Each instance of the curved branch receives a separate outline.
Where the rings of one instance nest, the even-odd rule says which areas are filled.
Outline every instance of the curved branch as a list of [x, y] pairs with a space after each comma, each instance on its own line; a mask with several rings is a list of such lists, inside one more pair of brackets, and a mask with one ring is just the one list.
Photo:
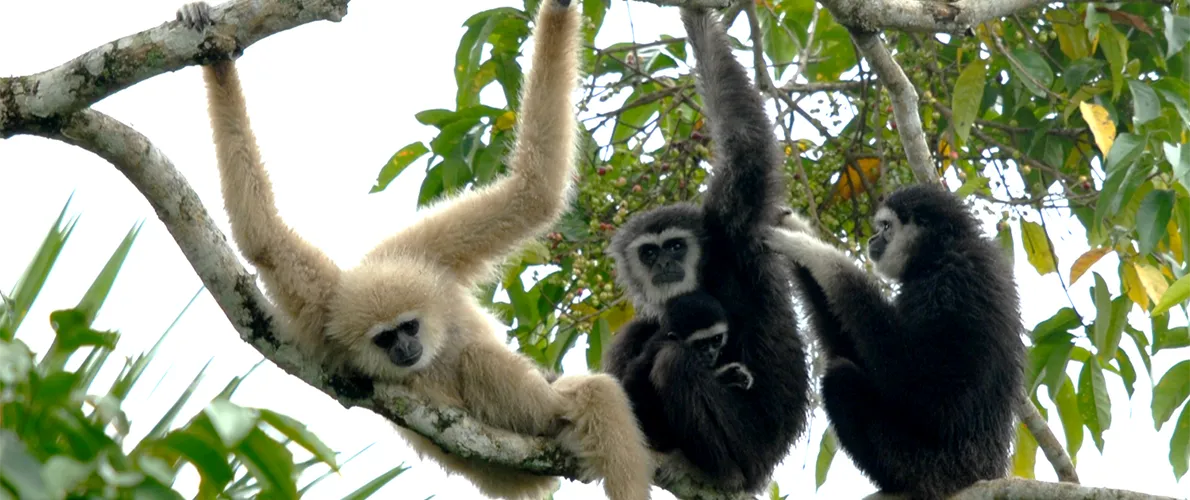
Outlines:
[[1039, 447], [1053, 467], [1059, 480], [1068, 483], [1078, 484], [1080, 481], [1070, 457], [1042, 416], [1030, 397], [1022, 393], [1016, 409], [1017, 416], [1033, 436]]
[[877, 33], [852, 32], [852, 36], [864, 57], [889, 92], [895, 121], [907, 159], [919, 183], [939, 183], [939, 178], [926, 139], [919, 113], [919, 98], [913, 85], [898, 63], [894, 59]]
[[[954, 1], [940, 0], [820, 0], [840, 24], [868, 32], [889, 29], [917, 32], [935, 32], [962, 33], [983, 22], [1008, 16], [1016, 12], [1053, 3], [1053, 0], [958, 0]], [[1168, 5], [1171, 0], [1132, 0]], [[1066, 3], [1081, 3], [1089, 0], [1066, 0]]]
[[179, 22], [170, 22], [99, 46], [55, 68], [32, 75], [0, 79], [0, 139], [23, 133], [32, 133], [57, 129], [70, 114], [88, 107], [102, 99], [146, 79], [216, 57], [239, 51], [268, 36], [309, 22], [321, 20], [339, 21], [346, 13], [348, 0], [237, 0], [213, 8], [224, 22], [204, 35], [184, 27]]

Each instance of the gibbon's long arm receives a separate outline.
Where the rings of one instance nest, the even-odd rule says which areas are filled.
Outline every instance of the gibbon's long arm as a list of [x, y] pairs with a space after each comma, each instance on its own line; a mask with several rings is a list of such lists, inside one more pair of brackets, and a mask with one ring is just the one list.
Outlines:
[[763, 237], [755, 232], [762, 224], [771, 205], [780, 198], [784, 183], [777, 167], [781, 161], [768, 117], [765, 113], [762, 100], [756, 88], [750, 81], [744, 68], [733, 55], [723, 26], [709, 10], [681, 9], [681, 16], [697, 62], [697, 73], [706, 116], [715, 145], [716, 159], [707, 191], [704, 196], [703, 205], [710, 227], [719, 227], [729, 232], [728, 237], [736, 241]]
[[276, 209], [271, 183], [261, 161], [256, 141], [251, 128], [237, 71], [233, 61], [220, 61], [203, 67], [204, 79], [207, 85], [209, 110], [225, 207], [229, 215], [233, 238], [244, 257], [256, 267], [277, 305], [295, 321], [302, 335], [313, 335], [320, 332], [324, 318], [324, 309], [336, 286], [341, 271], [324, 253], [304, 240], [282, 221]]
[[[804, 271], [799, 270], [798, 277], [803, 278], [807, 273], [824, 297], [827, 310], [814, 310], [814, 315], [830, 314], [839, 327], [819, 331], [827, 346], [839, 355], [846, 357], [844, 353], [851, 352], [862, 360], [878, 359], [892, 355], [904, 349], [900, 344], [902, 339], [896, 338], [895, 309], [885, 298], [876, 284], [843, 253], [808, 234], [778, 228], [774, 229], [768, 241], [772, 248], [794, 260]], [[862, 314], [836, 310], [837, 304], [863, 303], [868, 308]], [[872, 373], [879, 381], [886, 375], [892, 378], [895, 374]]]
[[542, 2], [534, 30], [535, 42], [532, 66], [525, 81], [518, 120], [516, 144], [510, 158], [510, 174], [489, 186], [453, 198], [449, 204], [436, 207], [418, 222], [385, 242], [373, 251], [372, 255], [412, 250], [420, 252], [452, 269], [463, 280], [474, 279], [486, 272], [488, 263], [503, 257], [523, 241], [545, 230], [566, 208], [572, 180], [577, 125], [571, 95], [578, 81], [578, 36], [580, 21], [578, 9], [559, 6], [553, 2]]

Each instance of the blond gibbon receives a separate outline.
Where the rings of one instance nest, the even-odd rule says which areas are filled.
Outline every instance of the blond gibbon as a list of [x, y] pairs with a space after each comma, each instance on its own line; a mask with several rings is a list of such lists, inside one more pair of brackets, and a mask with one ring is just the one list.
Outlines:
[[[510, 157], [510, 174], [488, 186], [450, 197], [428, 210], [418, 221], [380, 243], [353, 269], [339, 269], [324, 253], [295, 234], [279, 217], [268, 177], [262, 165], [233, 61], [225, 60], [203, 67], [224, 200], [235, 242], [246, 259], [255, 266], [275, 304], [287, 341], [332, 371], [345, 370], [380, 384], [401, 384], [436, 405], [459, 407], [488, 425], [526, 435], [555, 436], [581, 460], [583, 480], [602, 478], [605, 492], [613, 500], [647, 500], [654, 467], [626, 396], [615, 380], [605, 374], [564, 376], [551, 384], [531, 360], [507, 348], [504, 325], [479, 305], [472, 292], [505, 256], [552, 225], [566, 208], [571, 191], [577, 126], [570, 96], [578, 81], [579, 13], [569, 0], [548, 0], [541, 5], [536, 20], [533, 62], [524, 84], [516, 146]], [[464, 475], [488, 496], [503, 498], [543, 498], [557, 488], [557, 479], [451, 455], [411, 430], [397, 429], [420, 454], [432, 457], [450, 472]], [[188, 26], [201, 31], [214, 24], [210, 6], [200, 2], [181, 8], [178, 18]]]

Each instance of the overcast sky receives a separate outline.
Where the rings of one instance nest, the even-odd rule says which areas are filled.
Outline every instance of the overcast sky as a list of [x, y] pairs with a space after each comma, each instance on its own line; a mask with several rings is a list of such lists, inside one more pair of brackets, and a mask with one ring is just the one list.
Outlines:
[[[412, 219], [425, 161], [420, 161], [383, 193], [367, 195], [380, 167], [403, 144], [433, 138], [433, 129], [417, 123], [412, 116], [423, 109], [454, 107], [453, 63], [463, 20], [476, 12], [500, 6], [523, 6], [519, 1], [398, 2], [355, 0], [342, 23], [312, 23], [266, 39], [250, 47], [238, 62], [254, 128], [275, 188], [278, 207], [286, 221], [343, 265], [352, 265], [374, 242]], [[75, 194], [68, 214], [81, 216], [79, 223], [19, 334], [36, 352], [43, 352], [53, 337], [46, 318], [52, 310], [74, 306], [130, 226], [146, 221], [95, 327], [123, 333], [117, 354], [128, 357], [148, 349], [202, 285], [146, 201], [116, 170], [97, 156], [58, 142], [23, 135], [0, 142], [0, 199], [3, 203], [5, 240], [0, 245], [0, 290], [10, 291], [66, 199]], [[243, 384], [233, 400], [243, 405], [274, 409], [302, 420], [329, 445], [347, 456], [374, 442], [372, 449], [310, 491], [313, 498], [338, 498], [402, 461], [414, 468], [391, 483], [380, 497], [482, 498], [464, 479], [446, 476], [434, 462], [421, 462], [384, 420], [363, 409], [346, 410], [326, 396], [266, 363]], [[178, 4], [151, 0], [0, 1], [0, 76], [24, 75], [49, 69], [101, 44], [173, 19]], [[214, 359], [183, 417], [195, 414], [232, 377], [246, 372], [261, 356], [241, 341], [205, 290], [179, 323], [124, 408], [133, 422], [133, 438], [145, 434], [206, 362]], [[149, 79], [94, 106], [148, 135], [188, 179], [222, 228], [226, 229], [200, 71], [193, 67]], [[1114, 414], [1102, 457], [1088, 436], [1077, 459], [1082, 483], [1185, 497], [1190, 481], [1174, 482], [1167, 456], [1172, 422], [1159, 433], [1152, 428], [1149, 383], [1142, 374], [1130, 406], [1118, 377], [1108, 376]], [[596, 44], [603, 46], [626, 40], [653, 41], [661, 34], [682, 35], [676, 10], [615, 0]], [[808, 437], [802, 439], [775, 473], [783, 492], [796, 498], [814, 495], [814, 461], [826, 419], [818, 412]], [[1020, 257], [1016, 269], [1026, 324], [1030, 327], [1068, 303], [1054, 274], [1042, 278]], [[820, 494], [822, 498], [854, 498], [876, 490], [840, 453]], [[1080, 227], [1065, 220], [1048, 218], [1064, 277], [1087, 243]], [[1089, 273], [1069, 290], [1084, 318], [1095, 316], [1086, 288], [1093, 281]], [[556, 498], [600, 498], [603, 492], [595, 485], [565, 482]], [[1094, 267], [1116, 291], [1116, 259], [1107, 257]], [[1159, 354], [1153, 369], [1159, 375], [1187, 354]], [[584, 372], [583, 345], [564, 362], [568, 372]], [[189, 468], [175, 486], [192, 495], [197, 477]], [[1051, 481], [1056, 475], [1039, 453], [1037, 476]], [[1147, 316], [1134, 312], [1132, 325], [1148, 332]], [[489, 104], [502, 105], [499, 92], [485, 92]], [[1122, 345], [1136, 360], [1135, 347], [1127, 340]], [[656, 488], [654, 498], [673, 498]], [[1063, 437], [1055, 412], [1053, 428]], [[1018, 233], [1016, 255], [1023, 256]], [[1176, 312], [1174, 324], [1186, 323]]]

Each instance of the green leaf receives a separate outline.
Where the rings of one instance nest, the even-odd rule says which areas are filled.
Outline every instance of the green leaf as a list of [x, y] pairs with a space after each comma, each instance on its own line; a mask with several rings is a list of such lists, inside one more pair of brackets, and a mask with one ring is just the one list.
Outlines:
[[1174, 411], [1184, 403], [1190, 395], [1190, 360], [1185, 360], [1171, 367], [1161, 378], [1153, 390], [1153, 397], [1151, 405], [1153, 418], [1156, 429], [1160, 430], [1162, 425], [1173, 415]]
[[957, 78], [952, 99], [953, 118], [952, 125], [959, 140], [960, 144], [967, 144], [970, 132], [970, 128], [977, 116], [984, 92], [984, 88], [987, 80], [986, 60], [977, 59], [966, 66]]
[[293, 418], [265, 409], [259, 410], [261, 419], [290, 439], [312, 453], [316, 458], [330, 466], [332, 470], [338, 470], [334, 452], [314, 434], [307, 429], [305, 425]]
[[370, 193], [382, 191], [406, 169], [412, 162], [425, 155], [429, 150], [423, 143], [419, 141], [407, 145], [403, 147], [391, 157], [389, 161], [383, 166], [379, 174], [375, 185], [371, 188]]
[[0, 448], [4, 451], [3, 460], [0, 460], [0, 477], [3, 481], [4, 488], [0, 492], [5, 492], [10, 488], [16, 494], [16, 498], [50, 498], [47, 486], [43, 480], [42, 466], [35, 457], [31, 455], [25, 445], [17, 434], [7, 429], [0, 429]]
[[[1141, 357], [1147, 373], [1151, 379], [1152, 369], [1151, 360], [1147, 351], [1145, 348], [1148, 344], [1144, 332], [1141, 331], [1134, 328], [1127, 324], [1124, 331], [1133, 339]], [[1165, 318], [1168, 319], [1167, 315]]]
[[1041, 276], [1055, 271], [1056, 267], [1048, 236], [1042, 226], [1033, 222], [1021, 219], [1020, 224], [1023, 245], [1029, 261]]
[[593, 331], [587, 336], [588, 342], [588, 347], [586, 353], [586, 357], [588, 369], [593, 372], [600, 370], [604, 350], [604, 346], [609, 345], [611, 338], [611, 331], [607, 319], [603, 317], [599, 317], [594, 323]]
[[[1190, 128], [1190, 104], [1188, 104], [1186, 98], [1177, 92], [1162, 88], [1158, 88], [1158, 91], [1165, 100], [1174, 106], [1178, 114], [1182, 119], [1186, 126]], [[1184, 84], [1181, 90], [1185, 90]]]
[[1107, 177], [1101, 190], [1095, 211], [1095, 222], [1100, 223], [1110, 216], [1115, 216], [1123, 205], [1127, 202], [1150, 170], [1147, 166], [1138, 165], [1137, 160], [1144, 151], [1145, 137], [1130, 134], [1120, 134], [1114, 142], [1105, 160]]
[[1130, 359], [1125, 350], [1120, 349], [1116, 351], [1115, 357], [1121, 378], [1129, 398], [1134, 394], [1134, 386], [1137, 376], [1135, 369]]
[[[1186, 326], [1163, 330], [1161, 333], [1154, 332], [1154, 337], [1153, 352], [1156, 353], [1163, 349], [1172, 349], [1190, 346], [1190, 330]], [[1163, 318], [1168, 319], [1168, 315], [1162, 315]]]
[[649, 85], [641, 87], [627, 99], [623, 109], [619, 114], [610, 144], [622, 144], [640, 131], [650, 118], [658, 112], [661, 100], [654, 99], [644, 103], [639, 102], [650, 94], [647, 89], [652, 90], [656, 86]]
[[90, 326], [109, 293], [120, 270], [143, 224], [138, 222], [128, 233], [112, 255], [75, 308], [86, 316], [85, 325]]
[[1167, 225], [1171, 217], [1176, 194], [1171, 190], [1153, 190], [1148, 193], [1141, 203], [1136, 219], [1139, 248], [1139, 253], [1143, 256], [1149, 255], [1166, 235]]
[[[158, 350], [166, 338], [182, 317], [206, 287], [200, 287], [157, 340], [150, 350], [140, 355], [129, 364], [128, 370], [115, 381], [109, 393], [120, 400], [124, 400], [150, 363], [155, 357]], [[99, 365], [94, 370], [88, 374], [87, 385], [98, 372]]]
[[1190, 297], [1190, 273], [1172, 283], [1151, 311], [1152, 316], [1163, 314], [1174, 305], [1184, 302]]
[[1112, 86], [1112, 100], [1115, 101], [1119, 96], [1124, 84], [1125, 66], [1128, 56], [1129, 43], [1128, 39], [1110, 24], [1106, 23], [1100, 26], [1099, 33], [1100, 39], [1099, 46], [1111, 68]]
[[224, 399], [214, 399], [203, 411], [211, 421], [213, 427], [219, 436], [224, 446], [233, 448], [246, 438], [251, 431], [256, 428], [260, 415], [258, 410], [243, 407]]
[[1081, 448], [1084, 438], [1084, 421], [1079, 406], [1073, 383], [1068, 377], [1059, 388], [1056, 395], [1053, 399], [1060, 419], [1062, 423], [1068, 454], [1073, 458], [1077, 457], [1077, 453]]
[[582, 5], [583, 11], [583, 25], [584, 41], [588, 44], [593, 44], [594, 40], [602, 25], [605, 15], [611, 3], [607, 0], [584, 0]]
[[1185, 145], [1179, 144], [1163, 143], [1162, 145], [1166, 158], [1172, 165], [1174, 175], [1183, 186], [1190, 190], [1190, 144]]
[[[274, 498], [278, 495], [282, 498], [297, 498], [294, 467], [292, 454], [285, 446], [271, 439], [268, 435], [253, 425], [234, 450], [236, 456], [241, 459], [247, 470], [261, 485], [261, 497], [269, 496]], [[236, 417], [236, 422], [243, 422], [242, 418]]]
[[363, 486], [344, 497], [343, 500], [363, 500], [370, 497], [393, 479], [409, 469], [403, 463], [378, 476]]
[[1092, 272], [1095, 280], [1095, 285], [1092, 290], [1097, 315], [1094, 324], [1092, 342], [1099, 350], [1103, 350], [1103, 346], [1110, 326], [1110, 321], [1112, 309], [1110, 293], [1104, 279], [1096, 272]]
[[232, 378], [214, 399], [230, 399], [234, 393], [242, 383], [245, 380], [260, 366], [265, 362], [266, 358], [262, 358], [246, 371], [243, 375]]
[[1074, 61], [1063, 72], [1063, 79], [1067, 89], [1072, 92], [1080, 88], [1086, 83], [1090, 76], [1099, 74], [1106, 64], [1103, 60], [1086, 58]]
[[34, 258], [18, 280], [9, 296], [10, 301], [5, 313], [0, 316], [0, 337], [7, 340], [12, 338], [43, 286], [61, 251], [76, 225], [78, 217], [73, 217], [63, 225], [63, 219], [72, 197], [64, 205], [59, 215], [45, 237]]
[[1185, 475], [1190, 465], [1190, 405], [1186, 405], [1179, 417], [1170, 442], [1169, 460], [1174, 470], [1175, 478], [1180, 479]]
[[1111, 421], [1111, 403], [1102, 369], [1098, 363], [1097, 358], [1092, 357], [1085, 363], [1079, 379], [1078, 400], [1079, 411], [1087, 428], [1090, 432], [1098, 450], [1102, 453], [1104, 444], [1102, 434], [1105, 430], [1109, 429]]
[[189, 428], [188, 429], [172, 431], [159, 442], [156, 446], [191, 463], [199, 473], [203, 482], [208, 484], [214, 491], [221, 491], [234, 478], [234, 472], [227, 459], [227, 451], [218, 440], [216, 436], [209, 436], [199, 428]]
[[1127, 80], [1133, 99], [1134, 113], [1133, 117], [1134, 125], [1138, 127], [1158, 117], [1160, 113], [1160, 102], [1155, 91], [1146, 83], [1136, 80]]
[[816, 460], [815, 471], [816, 491], [825, 483], [828, 473], [838, 449], [836, 438], [832, 427], [828, 427], [823, 433], [820, 442], [820, 448]]
[[42, 478], [46, 483], [47, 489], [54, 492], [54, 497], [65, 498], [67, 493], [72, 491], [91, 475], [94, 470], [93, 466], [79, 461], [72, 457], [64, 455], [55, 455], [47, 459], [43, 468]]
[[1047, 89], [1051, 86], [1054, 80], [1053, 70], [1041, 55], [1032, 49], [1022, 47], [1013, 50], [1013, 55], [1023, 68], [1013, 67], [1014, 71], [1024, 70], [1028, 76], [1021, 75], [1021, 81], [1029, 91], [1038, 97], [1044, 97]]
[[1045, 383], [1049, 390], [1049, 395], [1052, 399], [1056, 398], [1057, 392], [1067, 380], [1066, 371], [1074, 346], [1072, 342], [1073, 338], [1068, 335], [1069, 340], [1064, 343], [1057, 343], [1049, 353], [1048, 358], [1045, 363]]
[[1014, 262], [1014, 241], [1010, 226], [1006, 223], [998, 224], [997, 235], [997, 241], [1007, 257], [1009, 262]]
[[422, 183], [419, 193], [418, 203], [418, 207], [424, 207], [430, 205], [442, 195], [444, 191], [442, 162], [427, 170], [426, 176]]
[[1064, 307], [1056, 312], [1053, 316], [1037, 324], [1033, 329], [1031, 333], [1031, 338], [1035, 341], [1044, 340], [1052, 334], [1060, 332], [1067, 332], [1081, 325], [1081, 320], [1076, 311], [1069, 307]]
[[1165, 36], [1167, 43], [1167, 47], [1165, 58], [1167, 59], [1184, 49], [1188, 42], [1190, 42], [1190, 17], [1174, 15], [1172, 9], [1164, 9], [1164, 14]]
[[445, 109], [437, 108], [422, 111], [414, 115], [415, 119], [420, 123], [441, 128], [440, 125], [455, 118], [455, 111]]
[[137, 446], [133, 453], [139, 452], [142, 446], [144, 446], [152, 440], [164, 436], [169, 429], [174, 419], [188, 400], [202, 379], [213, 358], [211, 357], [173, 404]]
[[1023, 423], [1017, 422], [1017, 434], [1013, 457], [1012, 476], [1032, 479], [1035, 477], [1036, 456], [1038, 445], [1032, 434]]

